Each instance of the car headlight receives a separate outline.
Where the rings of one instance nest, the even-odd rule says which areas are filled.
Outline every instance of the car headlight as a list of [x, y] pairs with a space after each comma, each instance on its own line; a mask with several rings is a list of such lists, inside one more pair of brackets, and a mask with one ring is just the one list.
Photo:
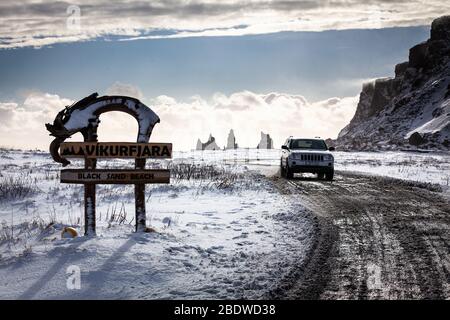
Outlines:
[[334, 159], [332, 155], [327, 155], [329, 154], [325, 155], [324, 156], [324, 161], [333, 161]]

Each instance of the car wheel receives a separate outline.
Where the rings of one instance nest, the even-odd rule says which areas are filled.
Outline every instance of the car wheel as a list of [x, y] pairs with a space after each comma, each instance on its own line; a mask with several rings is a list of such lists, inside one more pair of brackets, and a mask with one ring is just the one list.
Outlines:
[[327, 181], [332, 181], [334, 176], [334, 171], [333, 171], [329, 173], [326, 173], [325, 177]]
[[293, 179], [293, 173], [289, 168], [289, 166], [286, 166], [286, 178], [289, 179]]
[[318, 179], [323, 180], [325, 176], [325, 174], [323, 173], [318, 173], [317, 175]]
[[280, 173], [281, 177], [285, 177], [285, 169], [283, 168], [282, 159], [280, 161]]

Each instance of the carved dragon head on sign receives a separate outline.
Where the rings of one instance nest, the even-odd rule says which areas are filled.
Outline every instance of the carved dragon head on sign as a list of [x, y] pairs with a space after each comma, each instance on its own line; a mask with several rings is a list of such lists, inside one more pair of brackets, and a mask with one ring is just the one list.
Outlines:
[[159, 117], [152, 110], [137, 99], [125, 96], [106, 96], [98, 97], [98, 93], [94, 93], [59, 112], [55, 118], [52, 124], [46, 124], [46, 127], [50, 134], [55, 137], [50, 146], [50, 153], [55, 161], [63, 164], [63, 166], [67, 166], [71, 162], [61, 156], [59, 152], [59, 148], [62, 142], [69, 138], [74, 134], [80, 132], [83, 136], [85, 141], [97, 141], [97, 129], [100, 122], [99, 118], [102, 113], [113, 111], [121, 111], [129, 114], [137, 120], [139, 129], [137, 138], [137, 142], [142, 143], [147, 143], [149, 139], [155, 124], [160, 122]]

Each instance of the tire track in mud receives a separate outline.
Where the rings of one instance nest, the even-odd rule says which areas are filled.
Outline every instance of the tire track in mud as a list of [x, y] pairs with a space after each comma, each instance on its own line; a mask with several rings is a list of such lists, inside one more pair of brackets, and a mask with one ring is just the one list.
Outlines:
[[291, 195], [312, 212], [317, 229], [316, 238], [307, 259], [301, 265], [293, 266], [292, 270], [276, 290], [269, 293], [268, 298], [293, 299], [450, 299], [450, 202], [429, 186], [417, 185], [393, 179], [345, 173], [339, 172], [333, 182], [320, 181], [313, 179], [299, 179], [287, 180], [276, 177], [270, 178], [281, 193]]

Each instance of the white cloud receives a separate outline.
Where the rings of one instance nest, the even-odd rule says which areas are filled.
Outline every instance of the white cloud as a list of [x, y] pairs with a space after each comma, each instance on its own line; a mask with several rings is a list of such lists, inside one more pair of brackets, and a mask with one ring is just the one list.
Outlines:
[[12, 122], [17, 108], [17, 104], [15, 103], [0, 103], [0, 123], [2, 127], [6, 127]]
[[70, 99], [61, 98], [57, 95], [48, 94], [48, 93], [33, 92], [28, 95], [22, 104], [19, 104], [15, 102], [0, 102], [0, 121], [2, 124], [2, 132], [13, 132], [28, 131], [36, 128], [42, 123], [46, 121], [49, 122], [53, 120], [57, 112], [64, 108], [64, 107], [73, 103]]
[[0, 102], [0, 145], [8, 147], [37, 148], [46, 148], [51, 140], [45, 128], [45, 123], [52, 122], [57, 112], [61, 110], [67, 105], [71, 105], [73, 101], [69, 99], [60, 98], [59, 96], [46, 93], [34, 92], [28, 95], [23, 103], [19, 104], [14, 102]]
[[[330, 137], [335, 138], [339, 132], [351, 119], [355, 113], [358, 97], [334, 98], [313, 103], [308, 102], [304, 96], [279, 93], [259, 94], [248, 91], [241, 91], [227, 96], [221, 93], [216, 93], [208, 100], [198, 96], [194, 96], [188, 101], [178, 101], [174, 98], [163, 95], [152, 99], [142, 99], [150, 107], [161, 117], [161, 123], [156, 125], [151, 140], [162, 142], [172, 142], [176, 150], [188, 150], [195, 147], [197, 139], [206, 140], [211, 132], [220, 146], [225, 146], [229, 129], [234, 129], [237, 140], [241, 147], [255, 147], [259, 141], [261, 131], [270, 133], [276, 146], [280, 145], [289, 135], [311, 137], [320, 136], [324, 138]], [[117, 112], [102, 116], [102, 123], [99, 129], [99, 135], [100, 139], [111, 141], [134, 141], [137, 130], [137, 123], [131, 118]]]
[[129, 96], [134, 97], [138, 99], [142, 99], [143, 95], [140, 89], [137, 87], [130, 84], [122, 83], [120, 82], [116, 82], [106, 90], [106, 94], [109, 95], [118, 95]]
[[[220, 146], [225, 145], [227, 135], [230, 129], [234, 129], [238, 144], [243, 147], [256, 147], [260, 137], [260, 131], [268, 132], [273, 137], [275, 146], [280, 145], [289, 135], [311, 137], [320, 136], [324, 138], [337, 136], [338, 132], [351, 120], [356, 108], [358, 97], [334, 98], [313, 103], [308, 102], [303, 96], [280, 93], [258, 94], [249, 91], [235, 92], [228, 96], [220, 93], [214, 94], [209, 101], [195, 95], [188, 101], [178, 101], [171, 97], [161, 96], [151, 99], [142, 100], [161, 117], [161, 122], [155, 126], [151, 141], [172, 142], [176, 150], [188, 150], [194, 147], [197, 138], [205, 140], [211, 132]], [[0, 103], [0, 145], [27, 148], [39, 148], [46, 149], [51, 140], [44, 126], [45, 122], [52, 122], [56, 113], [73, 101], [45, 93], [31, 93], [22, 104], [12, 103]], [[99, 141], [135, 141], [137, 133], [137, 124], [133, 118], [120, 112], [102, 115], [99, 130]]]
[[[282, 31], [317, 31], [333, 29], [368, 28], [379, 28], [397, 26], [427, 25], [435, 18], [450, 10], [450, 2], [443, 0], [422, 1], [418, 0], [372, 0], [368, 1], [358, 0], [275, 1], [263, 0], [244, 1], [230, 0], [186, 1], [182, 0], [150, 1], [133, 0], [125, 1], [89, 0], [71, 0], [58, 2], [27, 0], [19, 2], [11, 0], [3, 0], [0, 4], [0, 48], [11, 48], [29, 46], [43, 46], [61, 42], [83, 41], [106, 36], [115, 36], [126, 39], [169, 37], [204, 36], [258, 34]], [[67, 8], [72, 4], [80, 6], [80, 20], [72, 11], [67, 14]], [[80, 28], [73, 28], [73, 21], [79, 21]]]

